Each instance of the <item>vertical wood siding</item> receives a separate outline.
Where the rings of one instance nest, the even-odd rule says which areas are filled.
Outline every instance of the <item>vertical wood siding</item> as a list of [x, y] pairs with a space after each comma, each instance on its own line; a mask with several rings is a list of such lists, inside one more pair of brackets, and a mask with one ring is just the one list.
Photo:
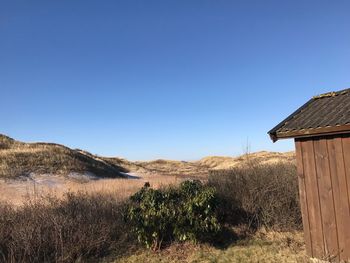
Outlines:
[[312, 244], [311, 234], [310, 229], [309, 214], [308, 203], [308, 199], [306, 193], [306, 184], [305, 180], [303, 164], [302, 160], [303, 156], [302, 153], [301, 142], [300, 141], [296, 141], [295, 143], [296, 147], [296, 156], [298, 157], [297, 166], [297, 171], [299, 186], [299, 192], [301, 208], [303, 225], [304, 231], [304, 237], [306, 245], [306, 248], [307, 254], [313, 257]]
[[350, 197], [349, 193], [350, 187], [350, 135], [343, 135], [339, 136], [329, 136], [295, 140], [299, 183], [299, 189], [302, 213], [306, 246], [308, 254], [312, 257], [323, 259], [331, 259], [338, 262], [342, 260], [350, 260]]

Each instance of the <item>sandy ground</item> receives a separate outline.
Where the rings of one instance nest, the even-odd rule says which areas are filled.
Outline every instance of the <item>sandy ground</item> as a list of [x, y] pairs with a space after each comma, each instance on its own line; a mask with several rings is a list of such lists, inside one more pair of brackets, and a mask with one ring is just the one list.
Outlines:
[[12, 204], [19, 205], [26, 201], [51, 195], [59, 197], [68, 192], [78, 192], [80, 191], [92, 193], [106, 193], [115, 195], [121, 198], [125, 198], [134, 193], [143, 186], [146, 182], [150, 183], [152, 187], [157, 188], [171, 184], [177, 184], [186, 179], [182, 177], [144, 174], [135, 174], [131, 173], [127, 174], [128, 178], [119, 179], [100, 179], [91, 174], [80, 174], [74, 173], [65, 177], [56, 175], [46, 175], [48, 174], [38, 175], [32, 174], [28, 177], [24, 177], [16, 179], [0, 179], [0, 202], [8, 202]]

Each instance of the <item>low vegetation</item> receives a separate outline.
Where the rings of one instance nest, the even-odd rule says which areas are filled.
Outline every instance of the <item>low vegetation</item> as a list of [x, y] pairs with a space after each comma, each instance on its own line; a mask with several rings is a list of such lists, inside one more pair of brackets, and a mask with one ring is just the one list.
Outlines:
[[213, 156], [206, 157], [198, 161], [197, 160], [197, 164], [207, 167], [211, 170], [228, 170], [236, 168], [244, 168], [245, 166], [249, 166], [258, 164], [263, 165], [272, 165], [278, 163], [286, 164], [295, 163], [295, 152], [284, 152], [286, 153], [261, 151], [262, 152], [251, 153], [247, 153], [237, 157]]
[[209, 174], [209, 170], [207, 166], [203, 165], [199, 162], [174, 161], [172, 160], [158, 160], [146, 162], [135, 162], [144, 168], [146, 172], [149, 172], [155, 174], [159, 174], [167, 176], [173, 176], [191, 178], [195, 179], [198, 178], [203, 178], [201, 179], [207, 178]]
[[124, 205], [111, 196], [105, 195], [88, 195], [84, 193], [68, 194], [62, 199], [46, 197], [40, 201], [33, 202], [29, 202], [18, 208], [3, 204], [0, 207], [0, 262], [85, 262], [89, 260], [95, 261], [111, 252], [122, 254], [132, 247], [132, 243], [130, 239], [128, 228], [123, 219], [123, 213]]
[[225, 247], [218, 247], [208, 244], [176, 243], [156, 253], [148, 250], [137, 250], [131, 255], [124, 255], [113, 262], [117, 263], [137, 263], [141, 262], [150, 263], [214, 263], [303, 263], [309, 262], [306, 256], [303, 235], [301, 232], [286, 232], [260, 231], [256, 233], [231, 242], [229, 246]]
[[242, 167], [229, 170], [222, 170], [212, 171], [209, 180], [209, 185], [215, 188], [220, 199], [220, 208], [223, 221], [230, 224], [248, 224], [250, 228], [257, 229], [264, 227], [276, 230], [297, 230], [302, 228], [302, 223], [301, 212], [299, 202], [297, 173], [295, 165], [290, 163], [281, 163], [262, 165], [259, 163], [252, 162]]
[[[0, 203], [0, 262], [208, 262], [303, 262], [305, 251], [301, 233], [301, 218], [294, 155], [262, 152], [235, 158], [229, 157], [208, 157], [196, 162], [186, 162], [159, 160], [148, 162], [131, 162], [124, 159], [100, 157], [78, 149], [74, 150], [58, 144], [40, 143], [22, 143], [0, 134], [0, 191], [19, 195], [19, 188], [31, 180], [4, 180], [28, 176], [34, 173], [34, 196], [23, 194], [21, 204]], [[87, 180], [84, 184], [64, 177], [74, 172], [83, 174], [88, 172], [105, 179], [96, 181]], [[40, 185], [40, 180], [62, 182], [55, 192], [44, 191], [45, 185]], [[136, 180], [126, 179], [124, 172], [142, 173], [143, 177]], [[142, 187], [147, 179], [151, 182]]]
[[[0, 205], [0, 262], [88, 262], [105, 261], [132, 262], [303, 262], [304, 254], [303, 240], [300, 236], [301, 220], [297, 187], [297, 179], [294, 165], [285, 163], [266, 165], [252, 163], [248, 166], [229, 170], [212, 172], [208, 182], [190, 181], [182, 182], [179, 186], [163, 187], [158, 190], [146, 185], [128, 200], [120, 199], [115, 195], [108, 194], [68, 193], [63, 198], [47, 197], [34, 202], [29, 201], [21, 206], [15, 207], [4, 204]], [[269, 238], [270, 233], [282, 233], [278, 238]], [[158, 252], [150, 252], [144, 249], [144, 245]]]
[[98, 156], [79, 149], [71, 149], [62, 145], [50, 143], [24, 143], [0, 134], [0, 178], [17, 178], [20, 176], [27, 176], [32, 173], [37, 174], [45, 174], [66, 175], [72, 173], [84, 173], [88, 172], [99, 177], [117, 178], [123, 176], [122, 172], [131, 172], [139, 174], [145, 174], [175, 176], [180, 178], [207, 179], [209, 174], [210, 170], [225, 170], [240, 167], [249, 162], [257, 162], [261, 164], [273, 164], [278, 162], [289, 163], [293, 163], [295, 159], [294, 153], [281, 153], [261, 152], [243, 155], [239, 157], [220, 157], [212, 156], [204, 158], [198, 161], [188, 162], [182, 161], [158, 160], [145, 162], [132, 162], [122, 158]]
[[84, 173], [88, 172], [100, 177], [121, 177], [125, 176], [120, 172], [127, 172], [126, 169], [113, 163], [100, 159], [96, 158], [92, 155], [78, 150], [73, 150], [60, 144], [42, 143], [23, 143], [12, 139], [4, 135], [0, 135], [0, 178], [16, 178], [20, 176], [28, 176], [32, 173], [39, 174], [57, 174], [66, 175], [73, 172], [80, 173]]

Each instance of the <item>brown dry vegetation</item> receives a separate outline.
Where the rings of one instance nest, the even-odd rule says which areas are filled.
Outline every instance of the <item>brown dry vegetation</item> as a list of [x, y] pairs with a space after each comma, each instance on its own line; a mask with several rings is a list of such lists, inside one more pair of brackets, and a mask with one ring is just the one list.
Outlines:
[[160, 160], [162, 159], [148, 162], [136, 162], [143, 167], [148, 171], [152, 173], [157, 174], [167, 175], [192, 177], [201, 178], [207, 178], [209, 172], [208, 167], [202, 165], [196, 162], [177, 161], [167, 160]]
[[212, 156], [206, 157], [197, 162], [199, 165], [207, 167], [212, 170], [224, 170], [231, 169], [244, 166], [248, 164], [256, 164], [263, 165], [267, 164], [284, 163], [295, 163], [295, 152], [288, 152], [284, 153], [274, 152], [261, 151], [261, 152], [246, 154], [236, 157]]
[[183, 161], [159, 160], [144, 162], [132, 162], [122, 158], [104, 157], [94, 155], [86, 151], [76, 149], [74, 150], [59, 144], [47, 143], [25, 143], [14, 140], [11, 138], [0, 134], [0, 177], [10, 177], [27, 176], [31, 173], [42, 174], [57, 174], [66, 175], [72, 172], [82, 173], [89, 172], [94, 174], [99, 177], [119, 177], [124, 176], [119, 172], [131, 172], [139, 174], [149, 174], [179, 176], [207, 178], [209, 174], [210, 170], [216, 170], [229, 169], [241, 166], [248, 162], [264, 164], [269, 164], [279, 162], [291, 163], [295, 161], [295, 156], [293, 152], [286, 153], [262, 152], [247, 154], [237, 157], [226, 157], [214, 156], [206, 157], [198, 161], [189, 162]]
[[[100, 157], [81, 150], [73, 150], [60, 145], [41, 143], [30, 144], [18, 142], [0, 134], [0, 247], [0, 262], [305, 262], [305, 251], [300, 226], [300, 211], [296, 203], [297, 197], [294, 161], [294, 153], [271, 153], [263, 152], [237, 157], [208, 157], [196, 162], [187, 162], [160, 160], [148, 162], [131, 162], [124, 159]], [[148, 251], [138, 245], [122, 215], [125, 200], [148, 182], [156, 189], [169, 185], [175, 185], [188, 178], [199, 178], [206, 182], [211, 173], [209, 183], [216, 188], [223, 205], [220, 212], [223, 222], [228, 230], [227, 237], [222, 237], [226, 244], [173, 244], [163, 250], [156, 253]], [[72, 173], [82, 174], [88, 172], [95, 174], [98, 180], [83, 176], [71, 177]], [[132, 172], [136, 175], [134, 179], [124, 178], [123, 172]], [[288, 232], [275, 232], [270, 229], [288, 229]], [[267, 232], [261, 231], [261, 226], [269, 228]]]
[[[88, 180], [90, 179], [79, 180], [61, 177], [52, 175], [36, 176], [34, 180], [0, 180], [0, 202], [10, 202], [11, 204], [20, 205], [27, 200], [39, 200], [48, 195], [54, 196], [60, 198], [67, 193], [72, 193], [85, 192], [91, 194], [98, 193], [114, 195], [125, 199], [140, 189], [146, 182], [150, 182], [151, 186], [155, 188], [159, 188], [171, 184], [175, 185], [186, 179], [181, 177], [154, 175], [145, 174], [141, 177], [136, 179], [118, 178], [113, 179], [109, 178], [96, 180]], [[48, 184], [45, 180], [49, 181], [52, 184]], [[42, 180], [42, 182], [38, 182], [38, 180]]]
[[250, 163], [241, 167], [228, 170], [213, 170], [209, 178], [209, 185], [216, 188], [220, 201], [223, 218], [224, 221], [230, 224], [237, 224], [244, 223], [255, 229], [263, 227], [272, 228], [275, 230], [289, 230], [302, 229], [302, 222], [298, 190], [298, 182], [296, 168], [294, 164], [280, 162], [273, 164]]
[[101, 177], [124, 177], [121, 173], [127, 171], [123, 168], [111, 163], [96, 159], [91, 156], [58, 144], [44, 143], [24, 143], [16, 141], [4, 135], [0, 135], [0, 177], [11, 178], [15, 178], [21, 176], [28, 176], [32, 173], [43, 174], [57, 174], [66, 175], [72, 172], [82, 173], [89, 172]]
[[[157, 187], [161, 185], [176, 184], [184, 179], [199, 178], [206, 181], [211, 171], [243, 166], [248, 163], [257, 163], [294, 162], [294, 153], [274, 153], [262, 152], [236, 157], [207, 157], [197, 161], [191, 162], [164, 160], [158, 160], [146, 162], [132, 162], [121, 158], [101, 157], [79, 149], [74, 150], [61, 145], [49, 143], [22, 143], [4, 135], [0, 135], [0, 190], [2, 194], [0, 200], [12, 202], [18, 204], [29, 198], [39, 197], [48, 193], [60, 196], [69, 191], [75, 192], [79, 191], [117, 193], [123, 196], [128, 196], [136, 191], [147, 181]], [[134, 180], [122, 179], [126, 176], [122, 172], [130, 172], [140, 177]], [[81, 176], [84, 174], [95, 175], [97, 180], [92, 180], [87, 176]]]
[[233, 242], [227, 247], [224, 248], [212, 246], [207, 244], [194, 245], [190, 243], [176, 244], [156, 253], [145, 250], [137, 250], [131, 255], [125, 255], [113, 262], [117, 263], [136, 263], [140, 262], [149, 263], [156, 263], [160, 262], [167, 263], [253, 263], [305, 263], [309, 262], [306, 256], [305, 246], [302, 232], [298, 231], [290, 232], [280, 232], [260, 230], [256, 233], [244, 237]]
[[[181, 161], [165, 160], [161, 159], [147, 162], [129, 162], [125, 160], [116, 159], [116, 164], [117, 164], [123, 167], [128, 167], [128, 170], [143, 173], [149, 173], [167, 175], [193, 177], [207, 178], [211, 170], [225, 170], [245, 166], [253, 163], [262, 165], [280, 163], [295, 163], [295, 152], [289, 152], [284, 153], [274, 152], [269, 152], [264, 151], [248, 154], [244, 154], [240, 156], [236, 157], [212, 156], [205, 157], [198, 161], [186, 162], [188, 161]], [[113, 157], [108, 160], [113, 161]]]
[[111, 252], [122, 254], [132, 249], [134, 242], [130, 240], [129, 230], [123, 219], [123, 209], [124, 203], [119, 201], [115, 196], [103, 194], [93, 194], [80, 193], [74, 194], [70, 193], [59, 199], [48, 195], [41, 199], [29, 200], [20, 207], [16, 207], [0, 203], [0, 262], [85, 262], [89, 261], [94, 262]]
[[18, 208], [0, 203], [0, 262], [126, 262], [256, 262], [305, 262], [305, 250], [302, 233], [298, 231], [282, 232], [266, 231], [262, 229], [254, 233], [244, 225], [225, 230], [232, 234], [221, 237], [221, 241], [217, 245], [211, 244], [175, 243], [158, 252], [153, 252], [143, 248], [138, 244], [134, 236], [130, 231], [130, 227], [123, 217], [124, 203], [115, 196], [104, 194], [89, 194], [80, 192], [75, 194], [68, 194], [59, 199], [48, 196], [43, 199], [27, 202], [22, 206]]

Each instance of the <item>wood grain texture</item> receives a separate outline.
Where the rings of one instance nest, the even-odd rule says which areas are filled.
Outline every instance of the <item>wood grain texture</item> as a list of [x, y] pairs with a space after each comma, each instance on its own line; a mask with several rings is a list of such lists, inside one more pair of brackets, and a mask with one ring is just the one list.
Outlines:
[[311, 237], [309, 220], [308, 201], [306, 188], [303, 164], [302, 144], [300, 140], [295, 140], [296, 153], [297, 163], [297, 171], [299, 187], [300, 204], [301, 206], [302, 217], [304, 233], [304, 237], [306, 246], [306, 250], [308, 255], [313, 256], [312, 251], [312, 241]]
[[333, 190], [332, 185], [330, 168], [327, 143], [327, 139], [321, 138], [313, 141], [317, 179], [321, 213], [322, 217], [323, 241], [324, 239], [325, 258], [339, 261], [339, 253], [338, 238], [336, 221], [336, 217], [334, 205]]
[[348, 195], [347, 182], [345, 170], [345, 162], [343, 153], [342, 138], [338, 137], [334, 137], [327, 140], [327, 144], [328, 150], [331, 176], [333, 191], [334, 202], [336, 217], [336, 222], [338, 235], [338, 239], [340, 260], [350, 260], [350, 251], [349, 247], [350, 241], [350, 229], [349, 225], [350, 219], [350, 212], [348, 199]]
[[349, 136], [344, 136], [341, 138], [342, 142], [343, 155], [344, 159], [344, 163], [346, 179], [347, 183], [346, 182], [348, 198], [348, 202], [350, 205], [350, 136], [348, 135]]
[[314, 147], [312, 140], [301, 141], [302, 149], [302, 157], [304, 169], [305, 183], [307, 194], [308, 200], [307, 198], [309, 213], [309, 219], [310, 231], [312, 243], [312, 253], [313, 257], [319, 258], [323, 258], [325, 254], [324, 242], [323, 238], [324, 238], [322, 222], [322, 216], [320, 202], [318, 184], [316, 169]]

